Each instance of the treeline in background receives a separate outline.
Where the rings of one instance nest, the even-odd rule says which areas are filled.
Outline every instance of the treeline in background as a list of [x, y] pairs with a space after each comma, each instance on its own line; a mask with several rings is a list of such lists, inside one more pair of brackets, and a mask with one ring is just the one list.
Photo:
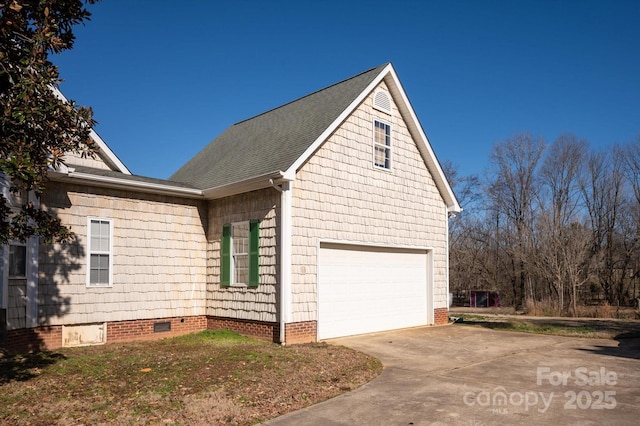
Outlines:
[[569, 134], [562, 135], [551, 143], [523, 132], [493, 146], [488, 169], [483, 176], [459, 176], [451, 162], [444, 164], [444, 169], [464, 210], [450, 221], [450, 289], [456, 305], [468, 304], [471, 290], [482, 290], [499, 293], [502, 305], [536, 314], [582, 316], [620, 316], [621, 308], [637, 308], [640, 288], [640, 134], [637, 140], [599, 150], [591, 148], [588, 142]]

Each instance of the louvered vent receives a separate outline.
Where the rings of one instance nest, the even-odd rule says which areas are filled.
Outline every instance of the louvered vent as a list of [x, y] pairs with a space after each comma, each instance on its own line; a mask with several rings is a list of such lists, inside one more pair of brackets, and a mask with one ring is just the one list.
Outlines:
[[391, 114], [391, 100], [388, 94], [384, 91], [378, 90], [374, 95], [374, 99], [373, 103], [375, 108], [386, 113]]

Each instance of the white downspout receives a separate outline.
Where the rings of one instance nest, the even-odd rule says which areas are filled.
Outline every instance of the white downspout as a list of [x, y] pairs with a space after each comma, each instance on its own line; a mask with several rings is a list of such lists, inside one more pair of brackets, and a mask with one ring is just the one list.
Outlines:
[[280, 313], [279, 317], [280, 335], [280, 343], [285, 346], [286, 340], [285, 325], [290, 322], [291, 300], [291, 258], [292, 236], [292, 182], [286, 181], [280, 185], [281, 193], [281, 225], [280, 248], [281, 255], [280, 260], [280, 285], [281, 289], [280, 298]]
[[446, 306], [448, 311], [451, 305], [452, 297], [450, 299], [450, 283], [449, 279], [450, 279], [449, 267], [450, 259], [449, 261], [450, 254], [450, 250], [449, 243], [450, 245], [449, 226], [449, 221], [450, 219], [448, 214], [446, 214], [445, 217], [446, 247], [446, 252], [445, 250], [446, 256]]

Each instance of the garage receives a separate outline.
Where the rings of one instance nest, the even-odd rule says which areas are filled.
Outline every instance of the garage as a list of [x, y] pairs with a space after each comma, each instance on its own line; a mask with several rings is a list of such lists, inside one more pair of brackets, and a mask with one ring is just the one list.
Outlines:
[[321, 243], [319, 254], [318, 287], [318, 339], [323, 339], [424, 325], [432, 322], [429, 313], [434, 311], [431, 307], [431, 252], [426, 249], [414, 249], [365, 246], [330, 243]]

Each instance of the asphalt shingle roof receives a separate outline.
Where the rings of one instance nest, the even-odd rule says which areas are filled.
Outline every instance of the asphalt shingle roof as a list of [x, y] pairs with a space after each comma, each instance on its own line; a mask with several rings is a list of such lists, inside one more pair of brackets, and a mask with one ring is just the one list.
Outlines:
[[83, 173], [98, 176], [108, 177], [120, 179], [125, 181], [140, 182], [177, 187], [189, 189], [200, 189], [188, 183], [168, 180], [156, 178], [125, 174], [120, 171], [101, 169], [85, 166], [70, 164], [68, 166], [73, 169], [77, 173]]
[[251, 178], [288, 169], [364, 90], [388, 64], [387, 63], [269, 111], [233, 125], [223, 132], [169, 178], [170, 181], [183, 182], [204, 190], [247, 180]]

